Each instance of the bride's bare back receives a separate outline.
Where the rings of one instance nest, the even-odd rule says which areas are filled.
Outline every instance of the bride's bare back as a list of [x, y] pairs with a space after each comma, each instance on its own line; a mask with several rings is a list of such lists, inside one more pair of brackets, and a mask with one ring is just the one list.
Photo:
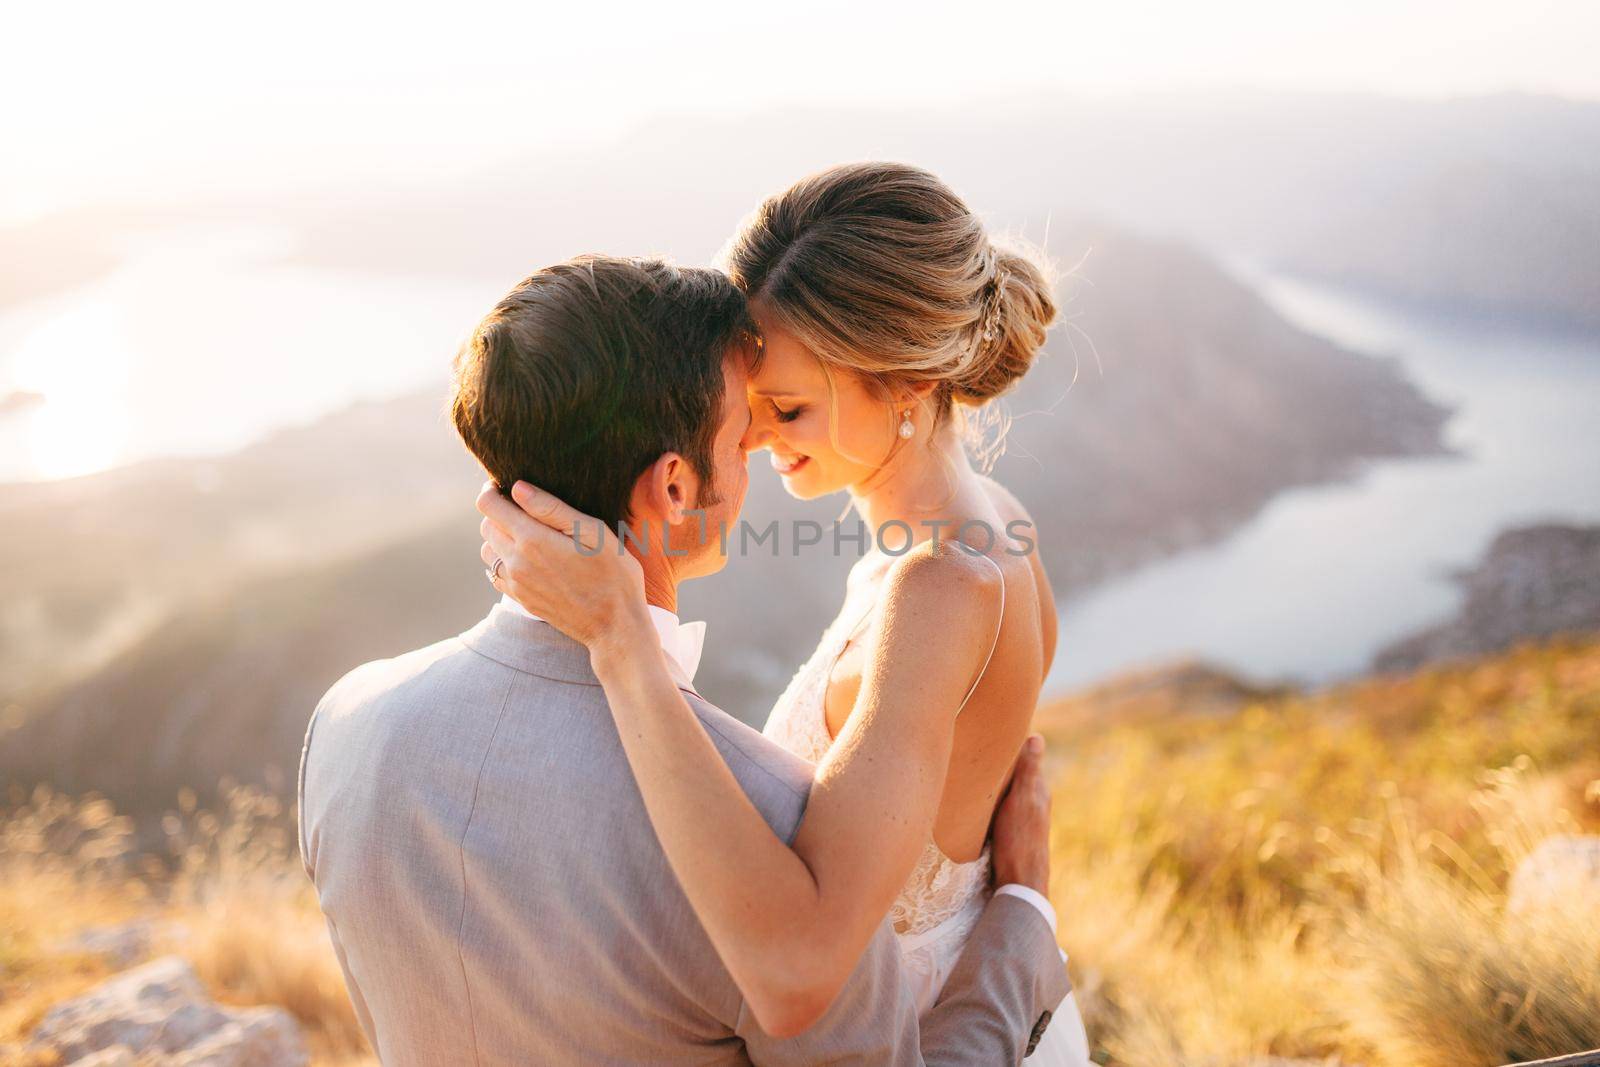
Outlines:
[[[1044, 675], [1054, 651], [1055, 631], [1054, 605], [1037, 551], [1021, 555], [1008, 553], [999, 540], [989, 556], [1003, 577], [1004, 599], [999, 631], [992, 656], [955, 723], [950, 763], [932, 835], [940, 853], [957, 864], [979, 859], [996, 803], [1027, 733]], [[872, 652], [873, 614], [868, 609], [880, 595], [881, 584], [895, 557], [873, 556], [852, 572], [852, 588], [841, 614], [819, 648], [826, 679], [823, 701], [827, 741], [839, 736], [855, 708]], [[1013, 521], [1032, 522], [1024, 508], [1001, 485], [984, 479], [989, 501], [1001, 519], [997, 536]], [[785, 705], [802, 695], [790, 691], [775, 711], [775, 716], [804, 715], [807, 709]], [[796, 725], [782, 724], [783, 729], [768, 733], [793, 747]], [[831, 638], [844, 640], [843, 650], [827, 649]], [[1011, 542], [1012, 553], [1027, 549], [1027, 543]], [[819, 665], [809, 661], [796, 682]], [[961, 548], [946, 545], [942, 551], [961, 552]], [[816, 760], [820, 753], [801, 752]]]

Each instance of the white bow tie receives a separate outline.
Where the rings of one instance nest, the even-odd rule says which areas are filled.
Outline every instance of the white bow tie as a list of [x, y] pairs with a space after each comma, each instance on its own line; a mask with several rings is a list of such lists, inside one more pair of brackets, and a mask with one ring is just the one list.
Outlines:
[[[669, 667], [675, 668], [675, 680], [679, 685], [691, 688], [702, 655], [707, 622], [700, 620], [683, 623], [675, 613], [655, 605], [647, 605], [660, 645], [668, 657]], [[522, 615], [543, 622], [508, 595], [503, 595], [502, 604]]]

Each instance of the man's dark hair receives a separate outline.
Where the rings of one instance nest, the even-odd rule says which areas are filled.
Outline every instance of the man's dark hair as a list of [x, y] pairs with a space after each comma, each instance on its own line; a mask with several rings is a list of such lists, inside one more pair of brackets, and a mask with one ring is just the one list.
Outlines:
[[719, 271], [681, 267], [656, 259], [585, 256], [541, 270], [515, 287], [479, 324], [456, 357], [452, 419], [465, 444], [504, 492], [521, 478], [614, 527], [628, 516], [629, 496], [639, 475], [665, 451], [679, 452], [702, 479], [702, 506], [716, 502], [712, 450], [724, 403], [723, 359], [752, 352], [758, 335], [741, 292]]

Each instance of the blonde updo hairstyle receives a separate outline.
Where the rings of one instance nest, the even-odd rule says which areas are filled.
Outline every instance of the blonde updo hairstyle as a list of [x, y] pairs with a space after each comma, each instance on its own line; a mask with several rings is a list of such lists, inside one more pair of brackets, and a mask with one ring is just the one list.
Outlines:
[[864, 162], [837, 166], [807, 177], [764, 202], [742, 225], [720, 257], [731, 279], [809, 348], [827, 369], [853, 373], [884, 400], [917, 383], [934, 382], [930, 398], [935, 426], [950, 416], [955, 403], [977, 407], [1009, 390], [1033, 363], [1058, 312], [1043, 257], [1023, 246], [992, 241], [980, 220], [944, 182], [923, 169], [898, 163]]

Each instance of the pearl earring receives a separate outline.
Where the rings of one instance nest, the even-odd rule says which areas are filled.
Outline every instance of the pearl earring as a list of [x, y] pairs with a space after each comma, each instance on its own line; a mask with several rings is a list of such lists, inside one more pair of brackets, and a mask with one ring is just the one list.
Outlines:
[[903, 410], [903, 420], [898, 428], [898, 433], [901, 438], [908, 440], [913, 437], [916, 431], [915, 426], [910, 417], [910, 408]]

